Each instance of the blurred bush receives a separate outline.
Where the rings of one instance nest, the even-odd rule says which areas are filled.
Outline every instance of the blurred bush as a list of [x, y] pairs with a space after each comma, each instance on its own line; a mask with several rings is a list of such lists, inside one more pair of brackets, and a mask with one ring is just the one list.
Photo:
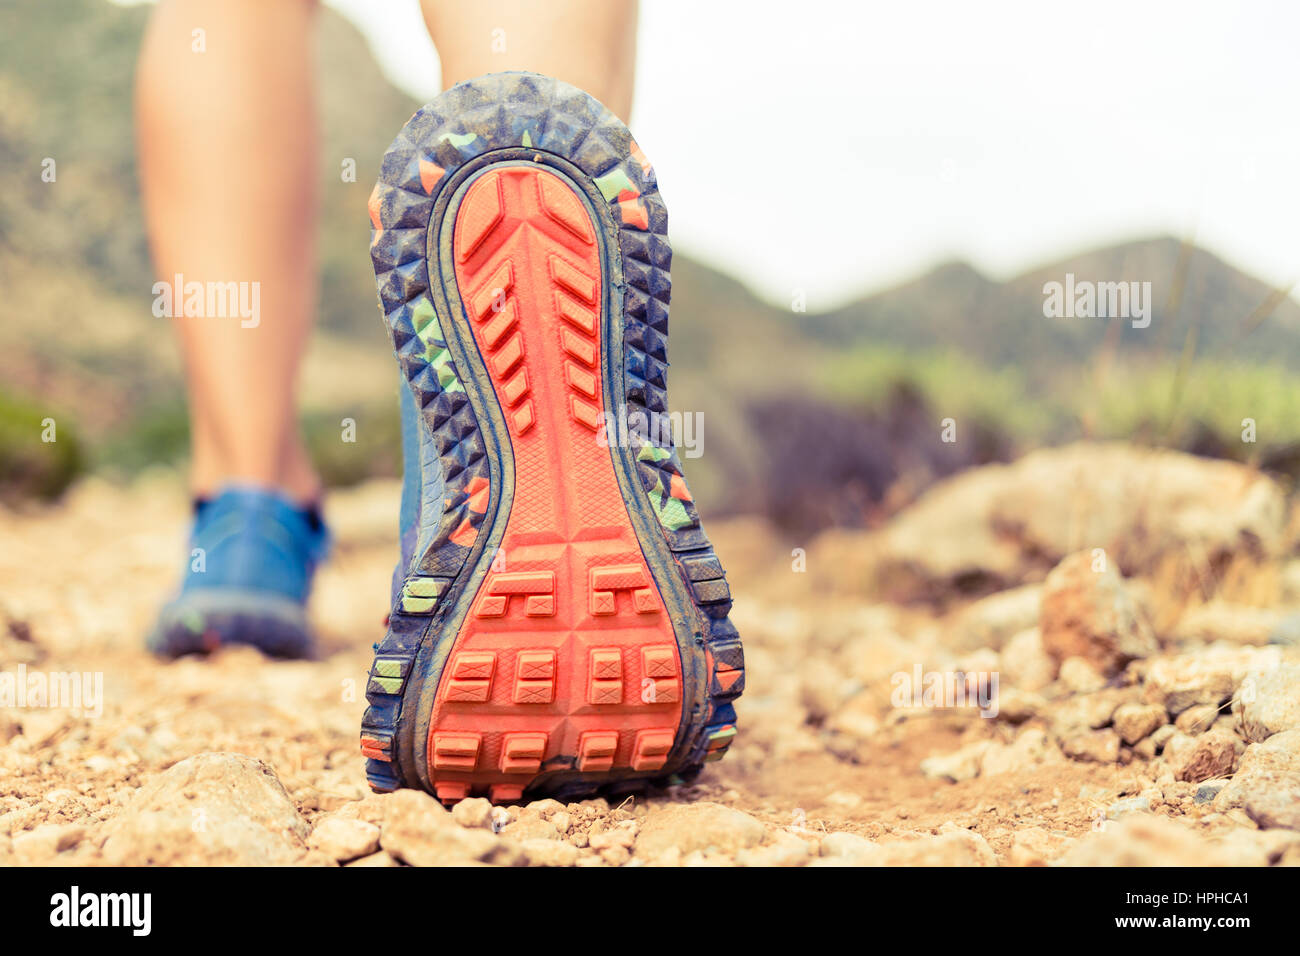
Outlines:
[[[347, 486], [372, 478], [400, 475], [402, 465], [400, 420], [396, 403], [378, 403], [357, 409], [310, 413], [304, 421], [306, 441], [313, 460], [327, 486]], [[355, 423], [351, 429], [344, 425], [345, 419]], [[355, 440], [344, 441], [345, 434]]]
[[[396, 403], [376, 402], [360, 407], [310, 411], [303, 417], [303, 429], [309, 451], [327, 487], [343, 487], [376, 477], [391, 477], [400, 474], [401, 462], [400, 423]], [[189, 426], [184, 403], [177, 402], [150, 408], [134, 417], [128, 425], [107, 436], [96, 450], [91, 460], [91, 467], [120, 478], [128, 478], [150, 466], [160, 464], [183, 466], [189, 455]], [[351, 420], [355, 426], [346, 428], [344, 420]]]
[[26, 498], [51, 499], [58, 496], [82, 470], [84, 462], [81, 443], [70, 419], [51, 412], [48, 406], [25, 400], [0, 392], [0, 498], [11, 503]]

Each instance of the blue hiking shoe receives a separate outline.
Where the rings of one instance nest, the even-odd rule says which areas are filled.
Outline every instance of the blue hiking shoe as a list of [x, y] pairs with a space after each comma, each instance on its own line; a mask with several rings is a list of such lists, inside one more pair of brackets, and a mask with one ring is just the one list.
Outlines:
[[328, 533], [316, 508], [302, 509], [277, 493], [255, 488], [231, 487], [212, 499], [196, 502], [189, 563], [179, 595], [163, 606], [147, 644], [157, 654], [168, 657], [210, 652], [225, 644], [248, 644], [273, 657], [300, 658], [311, 654], [313, 643], [305, 612], [312, 576], [328, 549]]

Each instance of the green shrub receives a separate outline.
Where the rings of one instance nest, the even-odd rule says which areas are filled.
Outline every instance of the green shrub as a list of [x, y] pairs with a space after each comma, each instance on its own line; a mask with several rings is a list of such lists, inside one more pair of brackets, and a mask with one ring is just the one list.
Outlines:
[[[399, 474], [401, 465], [400, 425], [396, 403], [383, 402], [358, 408], [310, 412], [303, 420], [305, 439], [313, 461], [328, 488], [351, 485], [372, 477], [386, 477]], [[185, 405], [178, 402], [153, 407], [104, 440], [95, 456], [95, 467], [121, 477], [129, 477], [150, 466], [158, 464], [181, 465], [189, 455], [189, 426]], [[343, 419], [355, 420], [355, 442], [344, 441]]]
[[[373, 477], [390, 477], [400, 474], [402, 462], [400, 424], [397, 402], [368, 405], [360, 408], [311, 413], [304, 421], [306, 442], [313, 461], [327, 487], [349, 486]], [[345, 442], [345, 420], [351, 420], [356, 425], [347, 435], [354, 440]]]
[[26, 498], [53, 499], [63, 492], [84, 468], [82, 446], [71, 420], [28, 400], [0, 393], [0, 498], [11, 501]]
[[106, 437], [95, 450], [93, 467], [126, 478], [154, 464], [179, 465], [185, 461], [189, 453], [189, 424], [186, 406], [178, 399], [167, 403], [150, 406], [134, 416], [129, 422]]

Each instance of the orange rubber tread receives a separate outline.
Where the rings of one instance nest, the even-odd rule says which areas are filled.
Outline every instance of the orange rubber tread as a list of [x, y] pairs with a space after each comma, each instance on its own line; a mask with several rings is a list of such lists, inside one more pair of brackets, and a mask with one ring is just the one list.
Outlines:
[[448, 801], [484, 791], [496, 799], [517, 799], [537, 774], [553, 769], [653, 771], [664, 764], [680, 723], [682, 672], [673, 627], [640, 548], [616, 479], [608, 447], [597, 439], [606, 414], [601, 378], [601, 260], [593, 223], [584, 205], [562, 179], [536, 167], [506, 166], [489, 170], [471, 184], [458, 209], [452, 240], [457, 287], [507, 425], [515, 469], [514, 493], [501, 545], [450, 651], [437, 693], [427, 745], [429, 773], [439, 797]]

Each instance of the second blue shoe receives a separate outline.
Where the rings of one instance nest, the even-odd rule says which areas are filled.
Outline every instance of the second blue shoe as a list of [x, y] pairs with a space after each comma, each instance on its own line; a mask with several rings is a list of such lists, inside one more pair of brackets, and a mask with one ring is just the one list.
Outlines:
[[329, 537], [317, 507], [302, 508], [276, 492], [250, 487], [230, 487], [215, 497], [196, 503], [188, 565], [179, 595], [164, 605], [147, 643], [154, 652], [167, 657], [210, 652], [226, 644], [251, 644], [273, 657], [296, 658], [310, 656], [314, 644], [305, 611], [314, 571], [327, 554]]

